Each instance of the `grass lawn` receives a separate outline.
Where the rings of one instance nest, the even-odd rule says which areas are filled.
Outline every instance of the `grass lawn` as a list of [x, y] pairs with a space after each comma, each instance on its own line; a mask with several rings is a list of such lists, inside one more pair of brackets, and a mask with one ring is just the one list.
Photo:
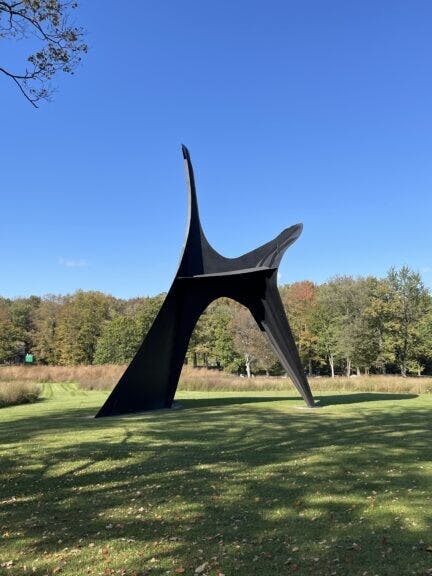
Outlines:
[[296, 574], [300, 575], [395, 576], [432, 574], [432, 401], [432, 395], [357, 393], [319, 395], [323, 407], [316, 410], [301, 409], [303, 401], [284, 392], [181, 392], [182, 410], [96, 420], [92, 418], [107, 393], [78, 390], [72, 384], [45, 384], [42, 402], [0, 410], [0, 574], [129, 575], [193, 574], [233, 576]]

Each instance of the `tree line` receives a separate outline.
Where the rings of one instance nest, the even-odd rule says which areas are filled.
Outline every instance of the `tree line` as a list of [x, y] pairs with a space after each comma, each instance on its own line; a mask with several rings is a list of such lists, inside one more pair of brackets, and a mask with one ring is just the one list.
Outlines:
[[[318, 285], [308, 280], [280, 286], [280, 293], [305, 370], [309, 375], [364, 374], [373, 373], [432, 374], [432, 295], [425, 286], [420, 275], [407, 267], [390, 270], [385, 278], [338, 276]], [[0, 363], [21, 363], [27, 353], [31, 353], [38, 364], [62, 365], [115, 363], [120, 364], [129, 362], [149, 329], [164, 299], [164, 294], [153, 297], [121, 299], [95, 291], [78, 291], [72, 295], [19, 298], [12, 299], [0, 298]], [[191, 338], [186, 361], [192, 365], [218, 369], [249, 376], [255, 373], [280, 375], [283, 371], [265, 337], [259, 330], [249, 312], [234, 301], [221, 298], [210, 305], [199, 321]]]

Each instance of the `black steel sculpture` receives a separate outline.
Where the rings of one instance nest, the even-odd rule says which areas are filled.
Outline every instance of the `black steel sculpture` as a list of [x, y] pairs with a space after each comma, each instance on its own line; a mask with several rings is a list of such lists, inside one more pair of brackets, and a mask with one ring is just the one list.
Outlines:
[[281, 363], [309, 407], [314, 407], [314, 402], [283, 307], [277, 286], [277, 270], [285, 250], [298, 238], [302, 230], [302, 224], [297, 224], [286, 229], [273, 240], [256, 249], [237, 258], [225, 258], [212, 248], [205, 236], [200, 223], [193, 170], [188, 149], [182, 146], [189, 187], [189, 209], [187, 234], [178, 270], [172, 285], [156, 318], [140, 348], [116, 386], [96, 416], [100, 417], [167, 408], [172, 406], [182, 366], [192, 332], [201, 314], [212, 301], [220, 297], [227, 297], [235, 300], [249, 309], [261, 330], [265, 332]]

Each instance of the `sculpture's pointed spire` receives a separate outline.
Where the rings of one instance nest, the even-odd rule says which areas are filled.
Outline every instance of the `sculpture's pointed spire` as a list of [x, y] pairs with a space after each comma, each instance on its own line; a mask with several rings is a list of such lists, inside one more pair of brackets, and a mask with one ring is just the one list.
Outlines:
[[189, 224], [193, 223], [199, 225], [200, 223], [198, 205], [195, 182], [194, 173], [190, 157], [190, 154], [186, 146], [182, 144], [182, 152], [185, 163], [185, 169], [187, 178], [188, 186], [188, 216]]
[[196, 191], [194, 174], [189, 152], [187, 148], [182, 143], [182, 151], [185, 163], [185, 168], [188, 186], [188, 218], [185, 241], [180, 261], [179, 269], [177, 273], [180, 276], [195, 276], [204, 272], [203, 243], [203, 239], [204, 235], [202, 230], [200, 221]]

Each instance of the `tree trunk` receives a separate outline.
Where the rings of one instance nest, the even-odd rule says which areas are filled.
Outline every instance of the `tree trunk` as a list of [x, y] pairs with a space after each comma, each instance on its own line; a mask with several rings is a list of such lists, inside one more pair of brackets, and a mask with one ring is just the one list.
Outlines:
[[349, 359], [347, 359], [346, 368], [346, 376], [349, 378], [351, 374], [351, 360]]
[[334, 366], [334, 359], [332, 355], [329, 356], [329, 361], [331, 372], [331, 377], [333, 378], [335, 377]]
[[369, 367], [365, 367], [365, 375], [369, 376], [369, 369], [370, 371]]
[[245, 363], [247, 378], [251, 378], [251, 370], [250, 365], [251, 363], [250, 358], [248, 354], [245, 354]]
[[406, 376], [406, 367], [403, 363], [400, 367], [401, 372], [401, 376], [405, 378]]
[[361, 374], [361, 370], [359, 366], [358, 365], [356, 369], [357, 375], [358, 376], [362, 375]]
[[196, 368], [197, 366], [197, 355], [195, 351], [193, 354], [193, 368]]
[[312, 363], [311, 359], [309, 359], [308, 364], [308, 376], [312, 376]]

